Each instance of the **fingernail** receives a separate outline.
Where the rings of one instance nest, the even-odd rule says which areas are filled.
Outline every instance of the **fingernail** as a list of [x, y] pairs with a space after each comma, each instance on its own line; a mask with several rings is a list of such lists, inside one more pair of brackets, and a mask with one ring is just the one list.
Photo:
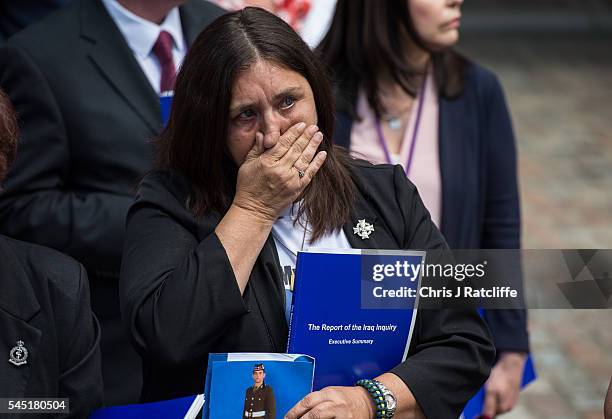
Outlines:
[[313, 136], [313, 140], [317, 142], [318, 142], [322, 141], [323, 137], [323, 134], [319, 131]]
[[302, 122], [298, 124], [297, 127], [298, 130], [302, 130], [306, 127], [306, 123]]
[[308, 135], [312, 136], [313, 135], [320, 129], [315, 125], [313, 125], [309, 127], [307, 131]]

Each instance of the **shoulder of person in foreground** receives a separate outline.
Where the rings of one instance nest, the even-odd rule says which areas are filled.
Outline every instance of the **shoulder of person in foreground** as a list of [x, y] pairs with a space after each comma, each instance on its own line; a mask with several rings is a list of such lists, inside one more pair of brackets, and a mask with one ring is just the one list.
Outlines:
[[56, 301], [63, 304], [55, 309], [70, 311], [66, 304], [78, 305], [82, 303], [81, 298], [84, 291], [88, 286], [88, 280], [87, 275], [82, 266], [74, 259], [54, 249], [36, 244], [1, 236], [11, 250], [30, 279], [34, 288], [39, 288], [41, 285], [51, 290], [57, 290], [58, 295], [50, 294], [52, 304], [56, 302], [55, 297], [63, 301]]
[[374, 165], [363, 160], [353, 159], [350, 168], [359, 195], [364, 199], [368, 206], [381, 216], [387, 226], [396, 238], [402, 249], [444, 249], [448, 247], [444, 238], [432, 220], [418, 193], [416, 186], [407, 178], [403, 169], [400, 165], [392, 165], [386, 164]]
[[195, 221], [195, 217], [187, 208], [187, 204], [191, 191], [191, 187], [189, 181], [177, 171], [156, 169], [149, 172], [142, 179], [137, 188], [133, 205], [130, 212], [141, 206], [155, 206], [163, 209], [169, 213], [180, 218], [188, 218]]
[[[32, 377], [47, 376], [57, 380], [57, 384], [51, 384], [51, 388], [57, 388], [58, 393], [47, 395], [53, 397], [69, 397], [71, 415], [75, 417], [86, 415], [93, 409], [103, 405], [103, 396], [99, 344], [101, 335], [98, 322], [91, 310], [88, 279], [84, 268], [75, 260], [53, 249], [0, 236], [0, 245], [3, 250], [2, 258], [11, 262], [14, 269], [13, 275], [27, 278], [38, 307], [32, 304], [33, 316], [27, 323], [43, 332], [43, 339], [39, 352], [42, 360], [54, 353], [58, 356], [57, 363], [59, 371], [46, 374], [32, 374]], [[48, 366], [45, 361], [34, 365], [44, 368]], [[56, 344], [57, 348], [47, 347], [49, 343]]]
[[[362, 180], [363, 185], [366, 185], [371, 188], [379, 188], [383, 186], [387, 186], [383, 191], [388, 191], [389, 182], [393, 180], [396, 170], [399, 166], [390, 164], [374, 164], [362, 159], [356, 158], [351, 158], [350, 171], [360, 180]], [[410, 188], [416, 188], [409, 180], [408, 182]]]

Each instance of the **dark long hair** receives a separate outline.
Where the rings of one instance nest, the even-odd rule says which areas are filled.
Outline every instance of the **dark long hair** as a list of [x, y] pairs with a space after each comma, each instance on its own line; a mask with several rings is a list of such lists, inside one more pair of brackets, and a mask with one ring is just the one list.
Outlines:
[[[356, 93], [359, 87], [363, 87], [370, 106], [379, 117], [384, 112], [378, 94], [381, 76], [388, 76], [407, 93], [414, 97], [417, 89], [417, 78], [423, 75], [408, 62], [402, 52], [405, 47], [402, 43], [403, 34], [407, 33], [420, 48], [428, 50], [414, 29], [407, 0], [338, 0], [330, 28], [315, 51], [326, 64], [337, 85], [337, 96], [342, 110], [349, 111], [355, 116]], [[462, 93], [465, 59], [449, 48], [443, 52], [432, 51], [436, 83], [440, 91], [445, 97], [452, 98]]]
[[[2, 182], [7, 174], [11, 164], [14, 160], [16, 155], [18, 132], [18, 126], [15, 112], [7, 95], [0, 88], [0, 183]], [[0, 186], [0, 192], [2, 189], [0, 184]]]
[[187, 206], [198, 218], [212, 210], [224, 215], [234, 198], [238, 168], [231, 158], [227, 146], [231, 92], [237, 74], [259, 60], [267, 60], [300, 74], [309, 82], [313, 92], [318, 118], [317, 124], [324, 137], [319, 149], [327, 151], [327, 159], [303, 194], [303, 204], [298, 210], [298, 215], [306, 214], [313, 232], [312, 240], [341, 227], [348, 219], [353, 206], [354, 186], [349, 173], [349, 156], [332, 145], [334, 118], [334, 107], [330, 83], [322, 64], [297, 34], [283, 20], [261, 9], [249, 7], [220, 17], [199, 35], [186, 56], [176, 82], [175, 94], [168, 124], [158, 140], [157, 163], [160, 168], [180, 171], [190, 182], [192, 189]]

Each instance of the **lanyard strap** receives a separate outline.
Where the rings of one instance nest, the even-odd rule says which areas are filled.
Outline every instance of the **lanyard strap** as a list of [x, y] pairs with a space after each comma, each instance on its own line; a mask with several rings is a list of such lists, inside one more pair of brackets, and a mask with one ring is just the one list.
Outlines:
[[[411, 166], [418, 133], [422, 114], [423, 105], [425, 101], [426, 93], [426, 83], [428, 75], [428, 72], [426, 72], [422, 82], [422, 85], [420, 91], [421, 96], [419, 100], [416, 119], [411, 141], [407, 162], [404, 169], [406, 176], [408, 176]], [[384, 152], [387, 163], [392, 164], [391, 157], [388, 148], [379, 120], [376, 118], [376, 129], [381, 146]]]
[[[275, 234], [273, 230], [272, 232], [272, 236], [291, 254], [297, 258], [297, 252], [302, 250], [303, 252], [306, 239], [306, 235], [308, 226], [308, 221], [306, 221], [306, 225], [303, 227], [304, 231], [303, 231], [301, 247], [299, 250], [293, 251], [284, 241], [280, 236], [280, 235]], [[299, 221], [298, 220], [297, 224], [301, 227], [302, 227]]]

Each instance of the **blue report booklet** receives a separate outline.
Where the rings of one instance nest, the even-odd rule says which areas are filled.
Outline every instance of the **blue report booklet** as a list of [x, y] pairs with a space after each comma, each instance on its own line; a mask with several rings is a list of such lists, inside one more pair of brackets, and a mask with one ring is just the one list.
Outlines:
[[318, 390], [329, 385], [352, 385], [361, 378], [373, 378], [391, 369], [406, 359], [417, 314], [418, 290], [421, 280], [421, 267], [425, 260], [425, 252], [419, 251], [349, 250], [318, 250], [298, 252], [287, 353], [303, 353], [315, 358], [316, 365], [313, 389]]
[[209, 355], [208, 366], [206, 373], [205, 393], [206, 403], [204, 407], [203, 419], [262, 418], [266, 419], [283, 418], [289, 410], [312, 390], [314, 360], [310, 356], [295, 354], [260, 353], [222, 353]]

